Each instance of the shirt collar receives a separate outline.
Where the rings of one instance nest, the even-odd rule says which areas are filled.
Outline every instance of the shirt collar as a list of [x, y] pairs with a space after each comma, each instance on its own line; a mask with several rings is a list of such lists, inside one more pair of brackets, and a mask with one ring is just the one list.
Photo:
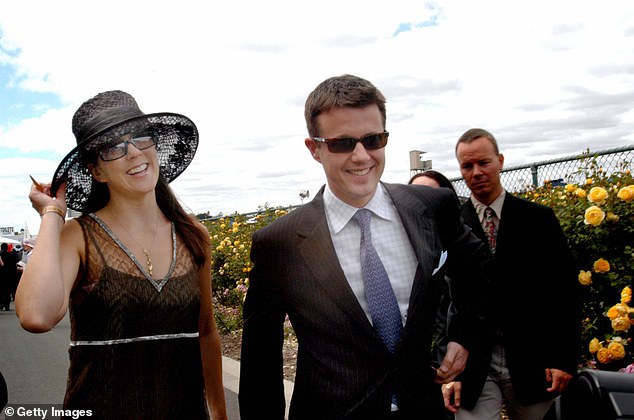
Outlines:
[[484, 217], [484, 212], [487, 207], [491, 207], [494, 211], [499, 221], [502, 217], [502, 209], [506, 193], [505, 190], [502, 190], [501, 194], [490, 204], [488, 206], [482, 203], [475, 198], [472, 193], [470, 199], [475, 208], [477, 214], [481, 221]]
[[[338, 198], [331, 190], [327, 184], [324, 191], [324, 205], [327, 217], [335, 234], [343, 229], [353, 216], [359, 209], [349, 205]], [[392, 209], [392, 201], [383, 184], [379, 183], [373, 198], [363, 207], [373, 212], [376, 216], [389, 221], [394, 220], [395, 215]]]

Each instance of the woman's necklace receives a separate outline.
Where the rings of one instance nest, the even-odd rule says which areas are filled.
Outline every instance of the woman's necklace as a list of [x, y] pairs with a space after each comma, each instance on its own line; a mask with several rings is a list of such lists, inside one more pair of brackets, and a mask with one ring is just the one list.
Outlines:
[[[153, 266], [150, 252], [152, 248], [155, 239], [157, 235], [158, 230], [158, 226], [156, 224], [155, 227], [155, 232], [152, 241], [151, 241], [149, 249], [144, 249], [146, 248], [141, 247], [143, 253], [145, 254], [147, 267], [148, 269], [148, 273], [152, 278], [153, 274]], [[139, 245], [137, 241], [137, 245]]]
[[[153, 264], [151, 256], [151, 251], [158, 232], [158, 213], [154, 225], [154, 234], [151, 242], [149, 248], [145, 248], [137, 241], [133, 235], [128, 235], [140, 249], [141, 249], [145, 256], [148, 274], [151, 278], [153, 275]], [[118, 226], [122, 228], [124, 232], [128, 232], [130, 230], [125, 230], [117, 221], [108, 208], [108, 212], [111, 218]]]

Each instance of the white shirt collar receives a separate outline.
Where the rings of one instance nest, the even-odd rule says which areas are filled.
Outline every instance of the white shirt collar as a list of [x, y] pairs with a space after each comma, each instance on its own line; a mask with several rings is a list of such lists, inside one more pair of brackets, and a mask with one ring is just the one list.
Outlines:
[[[325, 211], [334, 234], [340, 232], [353, 216], [359, 208], [351, 206], [339, 199], [331, 190], [327, 184], [324, 193], [324, 203]], [[377, 216], [386, 220], [393, 220], [395, 215], [392, 209], [392, 201], [383, 184], [379, 183], [373, 198], [363, 207], [370, 210]]]

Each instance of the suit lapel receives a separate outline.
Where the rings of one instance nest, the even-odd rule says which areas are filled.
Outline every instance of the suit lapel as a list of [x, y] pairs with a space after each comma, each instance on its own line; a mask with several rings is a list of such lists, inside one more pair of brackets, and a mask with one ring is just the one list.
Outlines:
[[426, 301], [425, 295], [429, 289], [429, 284], [432, 279], [432, 272], [439, 262], [441, 253], [443, 250], [438, 238], [434, 233], [431, 223], [433, 218], [424, 202], [417, 198], [416, 194], [404, 186], [393, 184], [384, 184], [387, 189], [398, 212], [415, 254], [418, 262], [409, 302], [408, 317], [403, 336], [404, 341], [409, 335], [417, 332], [412, 330], [410, 319], [411, 315], [423, 309], [416, 306]]
[[397, 185], [389, 184], [384, 184], [386, 187], [398, 212], [415, 254], [420, 265], [424, 273], [430, 275], [434, 267], [433, 265], [440, 255], [441, 247], [433, 233], [431, 222], [432, 219], [425, 204], [421, 200], [417, 199], [414, 193], [398, 187]]
[[471, 200], [467, 200], [463, 206], [462, 211], [462, 216], [466, 225], [468, 225], [479, 238], [486, 241], [486, 236], [479, 220], [474, 206]]
[[[503, 216], [500, 220], [496, 241], [497, 245], [496, 258], [499, 254], [499, 251], [503, 253], [505, 249], [512, 249], [510, 242], [518, 239], [512, 236], [508, 236], [507, 231], [516, 231], [515, 227], [516, 223], [516, 218], [518, 206], [521, 202], [518, 198], [507, 192], [505, 196], [502, 211]], [[508, 247], [504, 247], [507, 242], [509, 242]]]
[[323, 201], [323, 187], [312, 201], [307, 204], [301, 220], [298, 225], [297, 234], [299, 239], [298, 244], [298, 252], [303, 259], [306, 267], [328, 295], [339, 307], [344, 312], [352, 319], [359, 323], [368, 333], [373, 334], [373, 329], [344, 275], [335, 252], [326, 219]]

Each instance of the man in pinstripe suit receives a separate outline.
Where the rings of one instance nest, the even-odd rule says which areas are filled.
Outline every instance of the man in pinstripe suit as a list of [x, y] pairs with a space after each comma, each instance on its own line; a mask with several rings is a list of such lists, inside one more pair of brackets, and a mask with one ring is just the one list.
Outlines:
[[[483, 316], [487, 283], [483, 274], [488, 260], [485, 247], [460, 220], [456, 196], [448, 190], [421, 186], [380, 183], [385, 161], [385, 146], [387, 142], [385, 100], [381, 92], [368, 81], [351, 75], [344, 75], [323, 81], [307, 98], [305, 112], [309, 136], [304, 142], [313, 158], [323, 166], [328, 181], [313, 200], [254, 234], [251, 255], [254, 266], [245, 303], [239, 400], [242, 419], [283, 419], [285, 409], [282, 368], [283, 323], [287, 313], [299, 341], [297, 368], [289, 418], [294, 419], [440, 419], [443, 407], [439, 383], [449, 382], [464, 369], [469, 350], [484, 331]], [[384, 267], [395, 298], [394, 310], [400, 313], [400, 334], [395, 348], [386, 347], [373, 324], [360, 255], [360, 227], [352, 220], [359, 209], [370, 210], [372, 243]], [[432, 367], [431, 336], [445, 273], [450, 277], [456, 311], [448, 330], [449, 342], [446, 358], [437, 370]]]

